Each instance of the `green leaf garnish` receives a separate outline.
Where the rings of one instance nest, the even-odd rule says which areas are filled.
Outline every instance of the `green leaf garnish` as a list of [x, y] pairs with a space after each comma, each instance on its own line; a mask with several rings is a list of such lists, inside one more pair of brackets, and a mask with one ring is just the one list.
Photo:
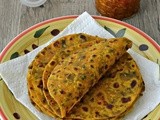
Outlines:
[[81, 75], [81, 79], [84, 80], [86, 79], [86, 76], [85, 75]]

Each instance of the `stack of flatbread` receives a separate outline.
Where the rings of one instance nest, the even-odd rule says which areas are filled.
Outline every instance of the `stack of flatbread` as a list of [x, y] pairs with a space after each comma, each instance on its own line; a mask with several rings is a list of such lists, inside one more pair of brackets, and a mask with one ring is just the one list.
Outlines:
[[83, 33], [73, 34], [61, 38], [52, 43], [37, 54], [35, 58], [32, 62], [28, 68], [28, 74], [27, 78], [29, 95], [31, 102], [37, 109], [46, 114], [55, 118], [60, 119], [70, 120], [77, 119], [93, 120], [102, 119], [100, 120], [121, 119], [132, 108], [135, 102], [142, 93], [144, 89], [144, 83], [142, 77], [136, 64], [132, 57], [126, 52], [132, 46], [132, 42], [126, 38], [118, 38], [106, 39], [95, 36], [88, 35]]

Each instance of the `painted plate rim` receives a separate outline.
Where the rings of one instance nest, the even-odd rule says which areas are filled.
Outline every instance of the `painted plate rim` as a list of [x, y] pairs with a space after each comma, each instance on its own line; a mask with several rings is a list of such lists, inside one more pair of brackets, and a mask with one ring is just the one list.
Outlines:
[[[47, 20], [41, 22], [30, 27], [22, 32], [10, 41], [2, 51], [0, 54], [0, 63], [2, 59], [11, 46], [15, 44], [14, 43], [18, 41], [23, 36], [27, 33], [38, 27], [39, 27], [48, 23], [60, 20], [69, 19], [74, 19], [78, 17], [78, 15], [68, 15], [70, 16], [65, 16], [54, 18]], [[125, 22], [117, 20], [112, 18], [100, 16], [94, 15], [92, 17], [97, 20], [98, 19], [108, 21], [115, 23], [117, 23], [121, 25], [125, 26], [129, 28], [143, 36], [147, 40], [160, 52], [160, 47], [157, 42], [156, 42], [148, 35], [139, 29]]]

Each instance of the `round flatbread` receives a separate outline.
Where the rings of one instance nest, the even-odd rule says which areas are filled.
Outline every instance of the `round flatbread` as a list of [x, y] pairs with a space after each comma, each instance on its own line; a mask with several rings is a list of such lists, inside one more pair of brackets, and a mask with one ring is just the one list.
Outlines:
[[120, 119], [127, 113], [128, 113], [133, 106], [136, 100], [141, 96], [143, 91], [144, 91], [144, 83], [138, 67], [132, 57], [127, 53], [125, 53], [108, 71], [94, 87], [84, 96], [78, 104], [73, 107], [73, 108], [67, 116], [67, 118], [74, 119], [96, 120], [116, 120]]

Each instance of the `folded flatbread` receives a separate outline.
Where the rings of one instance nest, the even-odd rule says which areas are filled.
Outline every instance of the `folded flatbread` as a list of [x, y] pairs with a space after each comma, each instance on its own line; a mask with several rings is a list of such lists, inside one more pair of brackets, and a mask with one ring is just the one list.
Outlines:
[[113, 38], [113, 39], [101, 41], [87, 48], [79, 50], [80, 51], [75, 52], [67, 57], [55, 66], [53, 70], [48, 79], [47, 88], [48, 86], [49, 93], [54, 100], [55, 100], [58, 105], [60, 109], [62, 119], [64, 117], [65, 117], [68, 112], [74, 107], [76, 103], [80, 101], [83, 96], [88, 92], [90, 88], [94, 86], [105, 73], [115, 62], [117, 60], [126, 52], [126, 50], [132, 46], [132, 42], [126, 38]]
[[68, 114], [66, 118], [75, 119], [96, 120], [116, 120], [120, 119], [127, 113], [128, 113], [133, 106], [138, 97], [141, 95], [144, 89], [144, 83], [138, 67], [132, 57], [127, 53], [125, 53], [106, 73], [92, 89], [83, 97], [79, 103], [75, 105], [71, 111]]
[[50, 109], [53, 108], [49, 106], [47, 101], [43, 93], [43, 86], [42, 77], [44, 70], [45, 67], [48, 63], [54, 56], [58, 52], [67, 48], [68, 47], [78, 44], [84, 43], [85, 42], [99, 39], [99, 37], [97, 37], [81, 33], [79, 34], [74, 34], [65, 36], [59, 39], [52, 43], [37, 54], [35, 58], [29, 66], [28, 69], [27, 80], [29, 96], [31, 100], [31, 103], [37, 108], [44, 113], [50, 116], [55, 117], [57, 116], [54, 110], [55, 109]]
[[51, 97], [49, 93], [47, 85], [48, 79], [55, 66], [61, 62], [67, 57], [75, 52], [81, 50], [79, 49], [84, 49], [89, 47], [96, 43], [101, 41], [106, 39], [100, 38], [96, 39], [98, 40], [94, 40], [94, 39], [91, 41], [86, 42], [79, 44], [69, 47], [65, 48], [67, 49], [60, 50], [53, 56], [50, 62], [46, 65], [44, 70], [42, 79], [43, 83], [43, 92], [46, 99], [49, 105], [53, 110], [56, 114], [57, 116], [61, 117], [61, 114], [60, 109], [58, 105], [54, 99], [54, 98]]

